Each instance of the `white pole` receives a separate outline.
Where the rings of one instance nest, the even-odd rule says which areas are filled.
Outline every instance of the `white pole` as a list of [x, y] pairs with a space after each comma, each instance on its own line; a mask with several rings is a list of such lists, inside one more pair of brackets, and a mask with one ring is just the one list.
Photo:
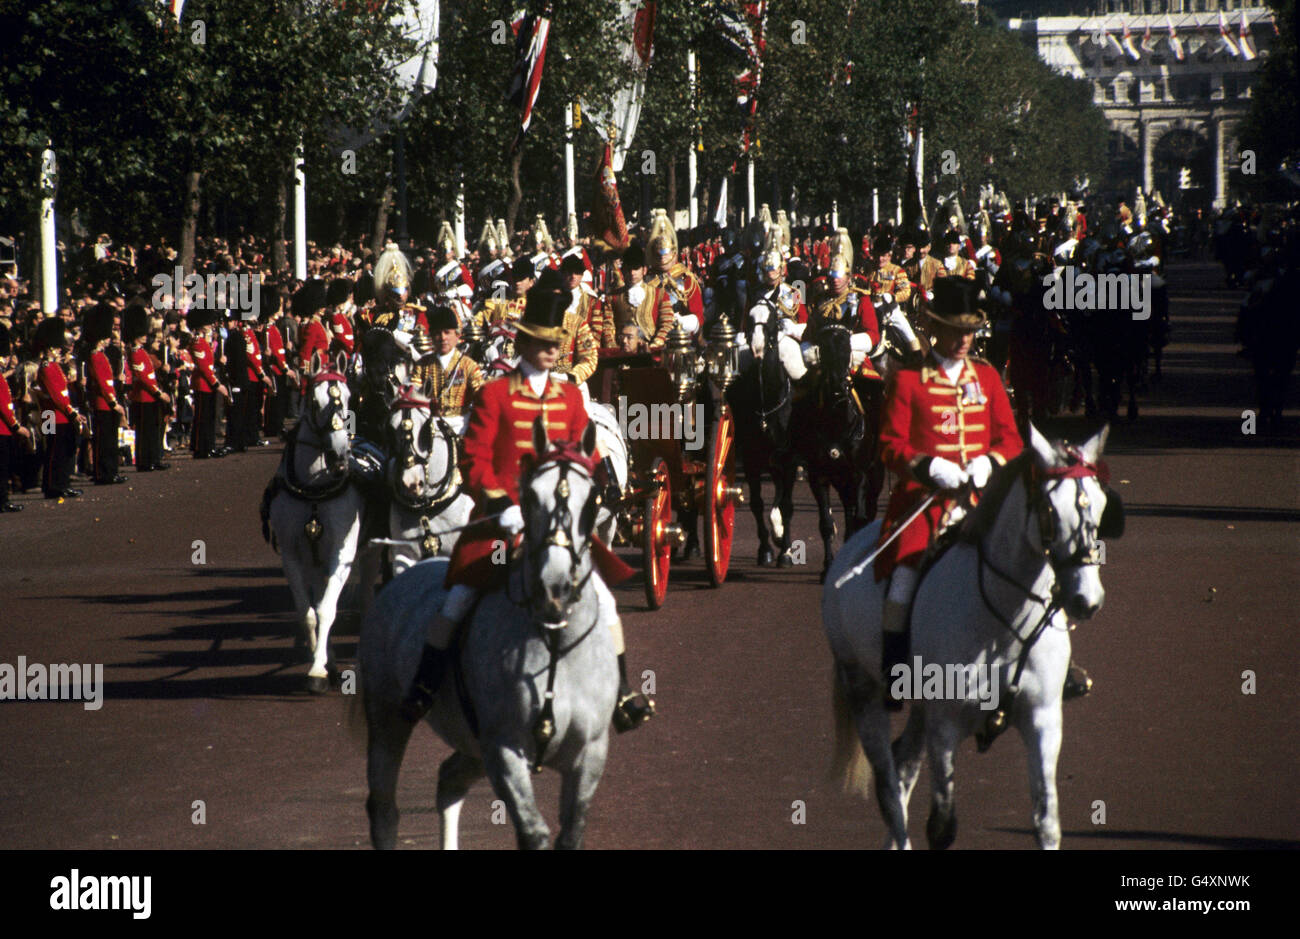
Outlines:
[[577, 225], [574, 168], [573, 129], [573, 112], [574, 104], [570, 102], [565, 111], [565, 163], [566, 185], [566, 227], [571, 238], [576, 234]]
[[756, 216], [755, 199], [754, 164], [752, 153], [747, 160], [747, 219], [752, 219]]
[[896, 224], [901, 226], [903, 221], [903, 214], [901, 192], [897, 195], [896, 206]]
[[878, 188], [873, 187], [872, 192], [872, 224], [875, 225], [879, 219], [879, 201]]
[[294, 238], [294, 260], [295, 278], [302, 280], [307, 279], [305, 167], [304, 147], [300, 139], [295, 155]]
[[832, 230], [838, 229], [838, 201], [833, 199], [831, 213], [831, 226]]
[[465, 193], [463, 172], [460, 177], [456, 199], [454, 228], [457, 245], [458, 257], [463, 257], [468, 253], [465, 238]]
[[[693, 123], [691, 138], [688, 147], [688, 186], [690, 195], [689, 200], [689, 226], [692, 230], [698, 226], [698, 202], [696, 194], [697, 182], [696, 143], [696, 130]], [[696, 79], [696, 65], [695, 54], [693, 50], [688, 50], [688, 81], [690, 97], [693, 113], [694, 109]]]
[[43, 195], [40, 214], [42, 293], [42, 311], [51, 316], [57, 311], [58, 303], [57, 272], [57, 242], [55, 222], [54, 193], [57, 180], [57, 163], [54, 150], [46, 148], [42, 154], [40, 184]]

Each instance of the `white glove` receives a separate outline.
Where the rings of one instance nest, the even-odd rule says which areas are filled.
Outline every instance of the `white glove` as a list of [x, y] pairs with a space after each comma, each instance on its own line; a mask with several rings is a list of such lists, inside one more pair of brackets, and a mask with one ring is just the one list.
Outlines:
[[864, 357], [872, 352], [873, 344], [871, 337], [868, 333], [853, 333], [850, 338], [850, 346], [853, 351], [863, 353]]
[[694, 314], [677, 315], [677, 325], [688, 335], [693, 335], [698, 332], [700, 325], [699, 317]]
[[929, 464], [929, 475], [938, 488], [946, 490], [955, 490], [968, 481], [967, 473], [956, 464], [942, 457], [934, 457]]
[[521, 507], [517, 505], [512, 505], [503, 511], [498, 520], [499, 526], [509, 535], [513, 535], [523, 530], [524, 524]]
[[993, 462], [989, 456], [983, 455], [972, 460], [966, 465], [965, 470], [971, 482], [976, 489], [982, 489], [987, 485], [993, 469]]
[[810, 368], [816, 366], [820, 360], [820, 353], [819, 348], [811, 343], [802, 343], [801, 346], [803, 360], [806, 366]]

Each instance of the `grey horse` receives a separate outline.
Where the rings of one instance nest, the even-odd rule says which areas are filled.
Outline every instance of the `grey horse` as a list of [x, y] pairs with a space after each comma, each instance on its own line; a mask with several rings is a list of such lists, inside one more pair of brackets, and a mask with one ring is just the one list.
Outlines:
[[[471, 785], [485, 774], [510, 815], [521, 848], [545, 848], [550, 832], [535, 802], [531, 775], [545, 765], [562, 774], [561, 827], [555, 848], [581, 847], [588, 808], [604, 770], [618, 687], [616, 656], [610, 630], [600, 615], [590, 543], [600, 498], [591, 477], [597, 430], [590, 422], [580, 444], [552, 445], [540, 419], [532, 432], [537, 461], [522, 480], [520, 490], [525, 523], [523, 547], [508, 559], [507, 586], [483, 594], [454, 648], [453, 679], [445, 681], [426, 720], [455, 751], [440, 766], [436, 799], [444, 850], [458, 847], [458, 812]], [[368, 731], [368, 812], [374, 848], [395, 847], [399, 815], [395, 797], [400, 764], [413, 727], [399, 715], [401, 701], [416, 672], [428, 624], [442, 606], [447, 560], [432, 557], [408, 569], [381, 590], [362, 630], [359, 653], [361, 686]]]

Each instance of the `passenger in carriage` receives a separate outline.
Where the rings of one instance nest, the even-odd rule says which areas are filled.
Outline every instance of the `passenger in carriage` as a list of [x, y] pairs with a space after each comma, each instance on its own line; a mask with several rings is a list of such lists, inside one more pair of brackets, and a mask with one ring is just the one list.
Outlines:
[[412, 373], [412, 383], [419, 386], [428, 378], [432, 381], [432, 400], [437, 404], [437, 412], [459, 434], [463, 434], [467, 411], [472, 398], [486, 382], [481, 369], [475, 361], [459, 350], [460, 332], [455, 311], [448, 304], [440, 303], [429, 310], [428, 319], [432, 333], [433, 347], [431, 352], [419, 361]]

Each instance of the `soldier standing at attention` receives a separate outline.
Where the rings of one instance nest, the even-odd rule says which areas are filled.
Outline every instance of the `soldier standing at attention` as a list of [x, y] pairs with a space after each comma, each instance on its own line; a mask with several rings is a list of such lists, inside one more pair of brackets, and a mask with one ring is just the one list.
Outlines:
[[162, 412], [160, 404], [170, 403], [171, 399], [159, 386], [153, 362], [146, 347], [149, 326], [147, 309], [139, 305], [132, 305], [124, 311], [124, 339], [131, 349], [128, 360], [131, 378], [130, 394], [133, 422], [136, 433], [136, 472], [144, 472], [169, 469], [169, 464], [161, 463], [162, 449]]

